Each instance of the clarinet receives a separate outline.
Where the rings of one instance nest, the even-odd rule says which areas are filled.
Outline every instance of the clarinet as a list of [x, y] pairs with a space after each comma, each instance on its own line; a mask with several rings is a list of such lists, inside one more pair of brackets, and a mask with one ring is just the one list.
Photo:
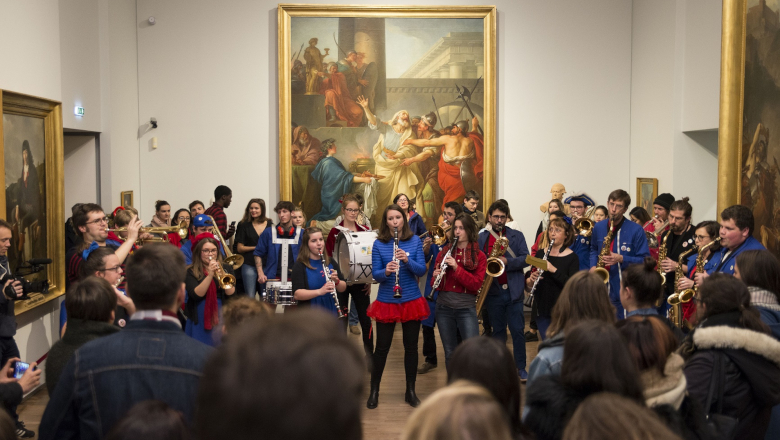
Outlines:
[[440, 272], [435, 280], [430, 293], [426, 298], [433, 301], [434, 293], [438, 288], [443, 278], [445, 272], [448, 267], [446, 260], [448, 258], [452, 255], [453, 250], [457, 246], [458, 238], [456, 235], [451, 243], [451, 246], [447, 253], [444, 257], [442, 261], [439, 266]]
[[[339, 318], [343, 318], [347, 315], [341, 309], [335, 288], [331, 293], [333, 297], [335, 305], [337, 309], [338, 315]], [[320, 249], [319, 254], [323, 267], [323, 271], [325, 275], [326, 279], [326, 283], [330, 280], [330, 270], [325, 263], [324, 257], [322, 252]]]
[[399, 284], [400, 270], [400, 262], [396, 255], [397, 251], [399, 247], [398, 230], [397, 228], [394, 228], [394, 238], [393, 261], [399, 266], [396, 270], [394, 291], [393, 298], [402, 298], [401, 288]]
[[[539, 276], [534, 283], [530, 292], [528, 302], [532, 304], [534, 299], [534, 293], [538, 283], [544, 271], [540, 269], [539, 272]], [[551, 242], [546, 250], [544, 255], [543, 260], [547, 260], [552, 248], [555, 241], [554, 239], [551, 239]]]

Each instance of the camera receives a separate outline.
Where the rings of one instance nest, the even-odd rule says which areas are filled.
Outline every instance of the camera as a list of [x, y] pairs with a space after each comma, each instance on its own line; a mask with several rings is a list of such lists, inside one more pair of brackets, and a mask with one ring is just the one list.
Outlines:
[[28, 275], [40, 272], [44, 270], [44, 265], [50, 264], [53, 261], [50, 259], [30, 259], [27, 266], [21, 266], [17, 269], [21, 272], [23, 269], [27, 273], [20, 273], [15, 275], [7, 274], [0, 279], [0, 285], [5, 285], [9, 280], [21, 282], [23, 292], [22, 296], [17, 297], [15, 290], [12, 283], [5, 287], [3, 293], [7, 298], [20, 301], [29, 299], [29, 294], [39, 292], [43, 294], [48, 293], [49, 285], [48, 279], [34, 282], [30, 282], [23, 277], [23, 275]]

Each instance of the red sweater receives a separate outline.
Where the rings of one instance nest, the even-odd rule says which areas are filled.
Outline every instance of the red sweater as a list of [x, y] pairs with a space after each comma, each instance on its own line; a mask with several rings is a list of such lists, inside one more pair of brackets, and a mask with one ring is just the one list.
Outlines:
[[[457, 249], [451, 253], [458, 265], [456, 271], [448, 267], [443, 279], [438, 290], [442, 291], [464, 293], [477, 294], [485, 277], [487, 260], [485, 255], [474, 243], [473, 248], [475, 252], [477, 260], [475, 269], [471, 270], [467, 270], [464, 266], [465, 252], [471, 252], [472, 245], [463, 250]], [[449, 249], [450, 245], [448, 244], [439, 252], [434, 267], [438, 269]], [[436, 277], [431, 277], [431, 286], [435, 281]]]

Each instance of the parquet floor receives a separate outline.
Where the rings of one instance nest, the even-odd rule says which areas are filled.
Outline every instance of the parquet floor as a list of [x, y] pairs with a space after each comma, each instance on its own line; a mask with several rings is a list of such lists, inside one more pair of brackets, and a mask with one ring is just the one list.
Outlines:
[[[363, 409], [364, 438], [372, 440], [396, 440], [400, 438], [406, 421], [414, 409], [404, 402], [405, 378], [403, 366], [403, 352], [401, 326], [399, 325], [396, 330], [383, 377], [379, 399], [379, 406], [373, 410]], [[417, 375], [416, 390], [419, 398], [423, 400], [438, 389], [446, 385], [446, 370], [444, 366], [444, 355], [437, 329], [436, 333], [439, 367], [424, 375]], [[49, 397], [45, 387], [41, 387], [36, 393], [26, 399], [18, 408], [21, 420], [25, 422], [26, 426], [36, 432]], [[538, 342], [526, 343], [528, 365], [537, 353]], [[370, 375], [365, 373], [365, 390], [362, 402], [368, 398]], [[359, 335], [349, 334], [349, 338], [362, 350], [362, 341]], [[525, 385], [521, 383], [521, 397], [524, 402], [525, 392]], [[512, 351], [511, 336], [507, 346]], [[422, 334], [418, 345], [422, 348]], [[420, 364], [424, 361], [420, 353]]]

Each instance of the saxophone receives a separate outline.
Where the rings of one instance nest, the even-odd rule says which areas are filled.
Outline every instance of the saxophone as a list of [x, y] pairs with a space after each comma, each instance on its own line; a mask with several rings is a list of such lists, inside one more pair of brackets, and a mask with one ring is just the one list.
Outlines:
[[[667, 303], [671, 306], [668, 312], [668, 317], [672, 324], [679, 328], [682, 328], [682, 306], [681, 293], [675, 286], [675, 292], [667, 297]], [[683, 262], [687, 256], [696, 250], [696, 248], [692, 248], [682, 253], [678, 259], [678, 264], [675, 273], [675, 277], [674, 281], [676, 286], [678, 281], [684, 277]]]
[[[717, 237], [715, 240], [699, 249], [699, 253], [696, 260], [696, 273], [704, 273], [704, 267], [705, 263], [704, 256], [704, 251], [705, 251], [714, 245], [720, 242], [721, 238]], [[687, 289], [679, 293], [680, 302], [685, 303], [690, 302], [694, 297], [698, 290], [698, 287], [694, 285], [694, 287]]]
[[668, 238], [672, 233], [670, 230], [663, 239], [662, 243], [659, 247], [659, 252], [657, 262], [657, 272], [661, 275], [662, 279], [662, 286], [665, 286], [666, 282], [666, 275], [662, 268], [661, 264], [667, 257], [668, 250], [667, 247]]
[[503, 256], [509, 246], [509, 242], [508, 238], [502, 235], [495, 241], [490, 254], [487, 260], [486, 273], [485, 279], [476, 296], [476, 313], [478, 317], [484, 304], [487, 294], [493, 279], [502, 275], [505, 269], [505, 265], [499, 257]]
[[596, 268], [594, 272], [602, 278], [605, 284], [609, 284], [609, 271], [605, 269], [606, 263], [604, 262], [604, 258], [611, 253], [612, 242], [614, 233], [614, 227], [612, 221], [609, 224], [609, 229], [608, 233], [604, 239], [598, 258], [598, 262]]

